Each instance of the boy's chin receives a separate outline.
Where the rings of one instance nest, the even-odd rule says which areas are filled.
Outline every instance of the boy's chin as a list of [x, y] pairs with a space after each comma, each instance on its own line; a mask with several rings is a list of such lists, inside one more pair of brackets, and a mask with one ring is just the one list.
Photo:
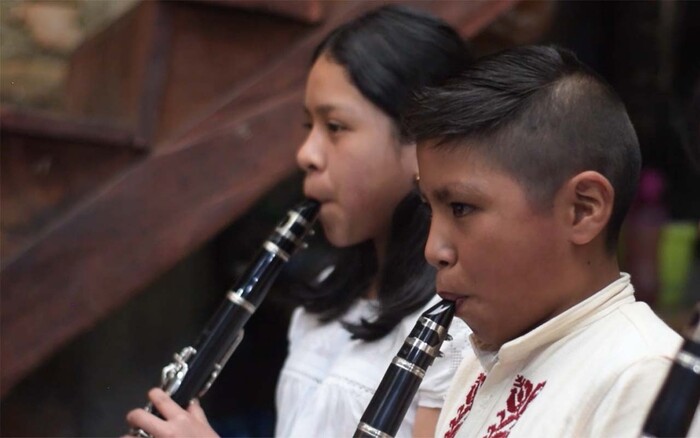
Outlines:
[[474, 346], [483, 351], [498, 351], [503, 344], [493, 340], [488, 340], [481, 337], [476, 333], [472, 333], [472, 342]]

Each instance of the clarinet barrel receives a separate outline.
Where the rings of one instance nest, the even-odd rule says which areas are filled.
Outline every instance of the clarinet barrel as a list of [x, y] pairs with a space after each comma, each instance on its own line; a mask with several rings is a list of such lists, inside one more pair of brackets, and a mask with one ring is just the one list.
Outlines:
[[685, 437], [688, 433], [700, 400], [700, 303], [698, 303], [684, 342], [677, 354], [665, 381], [647, 417], [642, 433], [642, 437]]
[[[202, 397], [215, 380], [242, 339], [244, 325], [262, 302], [281, 269], [289, 259], [303, 245], [303, 239], [310, 232], [319, 212], [319, 203], [312, 200], [306, 200], [287, 212], [287, 217], [275, 229], [265, 242], [242, 276], [227, 294], [225, 299], [209, 321], [194, 346], [189, 346], [174, 355], [174, 361], [162, 369], [161, 388], [167, 393], [182, 407], [186, 408], [193, 399]], [[137, 436], [146, 437], [150, 436], [147, 432], [138, 429], [131, 432]], [[145, 409], [160, 416], [150, 404]]]
[[363, 437], [390, 438], [395, 436], [407, 412], [428, 368], [439, 354], [441, 345], [448, 336], [448, 330], [455, 313], [454, 302], [443, 300], [423, 313], [388, 368], [374, 395], [366, 409], [355, 432], [354, 437], [359, 438]]

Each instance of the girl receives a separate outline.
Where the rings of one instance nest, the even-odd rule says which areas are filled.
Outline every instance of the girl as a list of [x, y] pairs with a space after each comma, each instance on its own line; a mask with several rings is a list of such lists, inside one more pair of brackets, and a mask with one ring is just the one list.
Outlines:
[[[305, 171], [304, 194], [321, 202], [320, 219], [326, 239], [343, 253], [333, 271], [319, 287], [299, 293], [303, 305], [294, 312], [289, 331], [290, 350], [278, 383], [276, 436], [351, 436], [378, 383], [421, 313], [434, 302], [434, 271], [422, 257], [429, 219], [412, 190], [417, 173], [415, 147], [400, 126], [400, 111], [413, 93], [422, 86], [439, 84], [472, 61], [466, 46], [454, 30], [431, 15], [401, 6], [387, 6], [366, 14], [335, 29], [315, 50], [306, 86], [305, 109], [309, 134], [296, 155], [300, 167]], [[444, 357], [437, 359], [426, 375], [397, 435], [401, 437], [432, 435], [450, 378], [460, 361], [468, 329], [456, 318], [450, 331], [454, 339], [443, 346]], [[197, 404], [184, 411], [156, 388], [148, 395], [166, 420], [160, 420], [138, 409], [127, 414], [128, 422], [157, 436], [170, 433], [202, 436], [214, 434]]]

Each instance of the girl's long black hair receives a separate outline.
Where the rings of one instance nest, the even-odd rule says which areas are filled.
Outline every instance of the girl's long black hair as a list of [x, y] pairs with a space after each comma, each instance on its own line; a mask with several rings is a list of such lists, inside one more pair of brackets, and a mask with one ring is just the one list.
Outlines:
[[[321, 42], [313, 54], [312, 63], [323, 55], [344, 67], [353, 83], [364, 96], [394, 120], [402, 142], [410, 141], [400, 123], [402, 110], [416, 91], [425, 86], [437, 85], [460, 71], [473, 61], [467, 45], [450, 26], [430, 14], [403, 6], [392, 5], [382, 7], [338, 27]], [[394, 211], [390, 238], [383, 270], [378, 271], [375, 249], [371, 241], [337, 250], [333, 271], [321, 284], [299, 288], [296, 294], [307, 311], [318, 314], [322, 321], [330, 321], [341, 317], [357, 299], [365, 294], [373, 279], [378, 279], [378, 317], [371, 321], [363, 320], [358, 324], [343, 323], [354, 337], [369, 341], [381, 338], [391, 331], [403, 318], [423, 307], [434, 295], [435, 270], [426, 262], [423, 254], [428, 232], [430, 217], [416, 192], [410, 192], [399, 204]]]

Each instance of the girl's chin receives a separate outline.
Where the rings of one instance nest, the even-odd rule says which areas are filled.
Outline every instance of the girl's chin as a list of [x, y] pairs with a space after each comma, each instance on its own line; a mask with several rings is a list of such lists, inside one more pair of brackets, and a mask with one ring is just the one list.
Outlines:
[[347, 222], [336, 216], [325, 215], [320, 217], [320, 220], [325, 238], [331, 245], [337, 248], [346, 248], [363, 242], [368, 239], [358, 239], [358, 237], [353, 235], [350, 229], [346, 226]]
[[327, 241], [333, 246], [337, 248], [346, 248], [358, 244], [362, 242], [354, 239], [346, 233], [344, 233], [337, 228], [329, 229], [324, 226], [324, 234]]
[[344, 236], [338, 236], [326, 234], [326, 238], [329, 243], [333, 246], [340, 249], [349, 247], [354, 245], [357, 243], [349, 239]]
[[326, 221], [322, 223], [324, 235], [327, 241], [333, 246], [337, 248], [344, 248], [350, 246], [346, 237], [341, 233], [339, 229]]

